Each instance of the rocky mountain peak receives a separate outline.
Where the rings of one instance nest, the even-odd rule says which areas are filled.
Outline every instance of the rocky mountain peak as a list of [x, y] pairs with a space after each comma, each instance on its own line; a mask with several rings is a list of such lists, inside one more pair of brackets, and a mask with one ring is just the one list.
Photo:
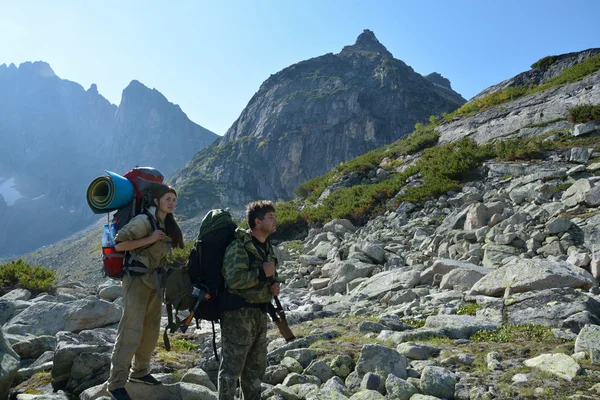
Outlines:
[[446, 88], [452, 90], [451, 84], [449, 80], [440, 74], [436, 72], [434, 72], [424, 77], [427, 79], [431, 82]]
[[369, 29], [365, 29], [358, 37], [354, 45], [349, 46], [345, 46], [340, 54], [343, 55], [350, 54], [358, 52], [372, 52], [380, 54], [391, 58], [393, 56], [387, 49], [384, 45], [380, 43], [373, 32]]

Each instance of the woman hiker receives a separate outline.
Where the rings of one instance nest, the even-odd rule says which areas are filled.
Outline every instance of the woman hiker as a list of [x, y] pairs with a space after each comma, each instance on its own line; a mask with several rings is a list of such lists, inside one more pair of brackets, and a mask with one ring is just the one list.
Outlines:
[[[172, 248], [184, 246], [182, 233], [173, 215], [177, 200], [177, 193], [173, 188], [163, 184], [157, 184], [152, 190], [154, 207], [149, 207], [146, 213], [139, 214], [119, 230], [115, 239], [117, 251], [128, 251], [131, 255], [128, 265], [128, 271], [122, 279], [123, 295], [123, 313], [118, 327], [116, 341], [112, 355], [110, 372], [107, 384], [111, 397], [116, 400], [132, 400], [125, 388], [126, 381], [155, 385], [161, 384], [150, 373], [150, 360], [159, 337], [162, 306], [160, 275]], [[151, 225], [150, 217], [155, 219]], [[152, 224], [158, 229], [153, 230]]]

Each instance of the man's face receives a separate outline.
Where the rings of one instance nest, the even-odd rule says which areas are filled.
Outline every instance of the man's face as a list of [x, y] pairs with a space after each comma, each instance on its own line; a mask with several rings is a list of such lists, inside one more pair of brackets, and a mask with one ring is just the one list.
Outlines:
[[256, 225], [259, 230], [268, 235], [272, 234], [276, 231], [277, 221], [276, 217], [274, 212], [267, 212], [262, 220], [256, 218]]

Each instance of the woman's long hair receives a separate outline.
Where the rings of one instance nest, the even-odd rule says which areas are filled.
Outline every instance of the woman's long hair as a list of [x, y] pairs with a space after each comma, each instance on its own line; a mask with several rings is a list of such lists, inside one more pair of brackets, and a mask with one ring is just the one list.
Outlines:
[[[172, 213], [168, 213], [165, 218], [164, 222], [165, 228], [165, 233], [172, 239], [171, 244], [172, 248], [179, 248], [183, 249], [184, 247], [183, 235], [180, 228], [177, 223], [173, 214]], [[159, 184], [154, 187], [152, 191], [153, 196], [152, 197], [160, 203], [161, 198], [168, 193], [172, 193], [177, 197], [177, 193], [173, 187], [163, 184]], [[157, 209], [158, 212], [158, 206]]]

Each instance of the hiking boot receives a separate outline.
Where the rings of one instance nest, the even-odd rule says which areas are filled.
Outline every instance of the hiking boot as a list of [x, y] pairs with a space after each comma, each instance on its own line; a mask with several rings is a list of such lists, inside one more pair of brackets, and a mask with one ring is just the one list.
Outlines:
[[145, 375], [147, 376], [139, 377], [140, 378], [133, 377], [129, 377], [129, 382], [140, 383], [146, 384], [149, 385], [161, 385], [162, 383], [155, 378], [150, 374]]
[[117, 400], [132, 400], [125, 388], [118, 388], [113, 390], [109, 391], [110, 394], [112, 399]]

